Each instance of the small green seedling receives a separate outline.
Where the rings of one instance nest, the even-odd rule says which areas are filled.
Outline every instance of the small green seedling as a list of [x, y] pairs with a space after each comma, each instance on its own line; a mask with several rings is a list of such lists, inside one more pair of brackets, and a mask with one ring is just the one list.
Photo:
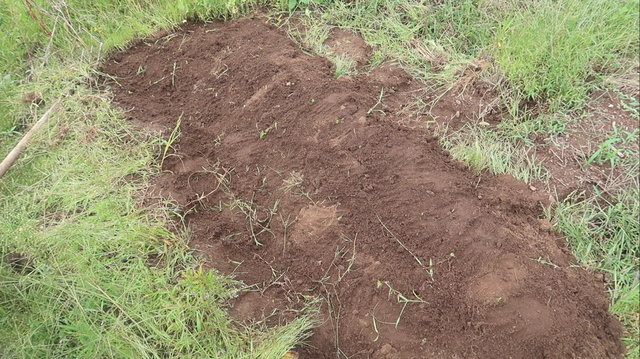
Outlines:
[[[275, 130], [279, 129], [278, 128], [278, 123], [276, 122], [274, 122], [274, 124], [270, 126], [263, 130], [259, 130], [259, 139], [261, 139], [265, 137], [272, 129]], [[257, 128], [257, 125], [256, 126]]]
[[182, 112], [176, 123], [176, 125], [172, 131], [164, 146], [162, 158], [160, 164], [160, 168], [162, 168], [164, 161], [168, 156], [168, 152], [169, 150], [180, 135], [180, 131], [181, 119], [183, 115], [183, 113]]
[[384, 94], [384, 87], [382, 87], [381, 90], [377, 103], [371, 108], [367, 111], [367, 115], [369, 115], [375, 110], [385, 114], [385, 112], [376, 108], [377, 106], [381, 104]]
[[600, 163], [609, 162], [610, 166], [614, 167], [620, 159], [628, 155], [634, 155], [633, 151], [617, 147], [624, 146], [632, 142], [637, 140], [640, 130], [636, 129], [632, 132], [622, 130], [613, 125], [614, 132], [609, 139], [605, 140], [585, 163], [585, 166], [593, 162]]
[[560, 268], [559, 266], [552, 262], [544, 259], [541, 257], [540, 257], [537, 259], [532, 258], [530, 259], [536, 261], [539, 263], [552, 266], [553, 267], [556, 269]]
[[342, 76], [346, 75], [347, 71], [346, 69], [339, 69], [341, 70], [336, 70], [333, 77], [336, 78], [342, 77]]
[[172, 86], [175, 87], [175, 75], [176, 71], [179, 67], [177, 66], [177, 62], [174, 62], [173, 66], [172, 75]]

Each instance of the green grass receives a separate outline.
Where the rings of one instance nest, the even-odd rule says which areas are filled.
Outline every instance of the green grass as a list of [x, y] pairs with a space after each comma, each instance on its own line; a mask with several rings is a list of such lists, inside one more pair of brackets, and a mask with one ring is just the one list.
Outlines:
[[468, 163], [475, 172], [489, 171], [494, 174], [511, 174], [517, 179], [530, 183], [534, 180], [548, 181], [548, 173], [541, 164], [536, 161], [535, 156], [529, 153], [529, 149], [520, 138], [505, 135], [500, 132], [486, 128], [481, 124], [470, 123], [465, 125], [462, 130], [449, 132], [443, 131], [439, 135], [443, 148], [449, 151], [454, 158]]
[[[98, 78], [94, 68], [106, 53], [125, 46], [135, 36], [144, 36], [163, 28], [172, 28], [186, 18], [197, 17], [207, 19], [240, 15], [259, 3], [248, 1], [130, 1], [69, 1], [67, 7], [59, 8], [43, 2], [42, 12], [48, 29], [55, 29], [52, 42], [26, 14], [23, 1], [6, 1], [1, 13], [0, 58], [0, 106], [7, 111], [0, 111], [0, 153], [3, 157], [17, 141], [23, 124], [32, 123], [59, 97], [63, 97], [63, 104], [36, 136], [23, 156], [0, 181], [0, 205], [3, 216], [0, 222], [0, 356], [15, 358], [167, 358], [278, 358], [306, 337], [314, 323], [310, 315], [303, 315], [286, 326], [266, 327], [241, 325], [232, 321], [226, 310], [229, 300], [245, 289], [243, 284], [214, 270], [204, 270], [189, 252], [187, 230], [171, 219], [172, 203], [161, 203], [149, 209], [141, 206], [148, 180], [157, 170], [163, 148], [171, 145], [170, 141], [134, 131], [123, 119], [123, 114], [111, 108], [109, 96], [88, 86]], [[20, 98], [31, 91], [44, 101], [39, 105], [21, 102]]]
[[628, 358], [637, 358], [639, 353], [637, 336], [640, 329], [640, 302], [638, 297], [640, 268], [640, 225], [638, 221], [640, 210], [638, 185], [636, 176], [636, 183], [624, 189], [608, 200], [601, 194], [580, 198], [580, 194], [576, 194], [557, 204], [552, 212], [552, 220], [565, 235], [575, 256], [585, 268], [606, 273], [610, 276], [609, 290], [612, 302], [611, 311], [619, 317], [631, 336], [625, 340], [630, 352]]
[[[303, 338], [313, 321], [304, 315], [286, 327], [266, 328], [242, 328], [233, 323], [225, 310], [226, 302], [243, 288], [241, 283], [212, 271], [203, 271], [188, 252], [186, 235], [180, 224], [169, 221], [170, 206], [149, 209], [141, 208], [139, 203], [149, 175], [149, 166], [157, 160], [163, 142], [133, 131], [122, 118], [122, 114], [111, 109], [108, 98], [96, 91], [78, 86], [73, 95], [65, 98], [63, 108], [39, 135], [17, 166], [3, 178], [0, 205], [5, 215], [0, 223], [0, 257], [5, 259], [12, 253], [22, 253], [30, 262], [24, 266], [12, 266], [4, 260], [0, 267], [0, 346], [3, 357], [30, 358], [64, 357], [87, 358], [110, 357], [209, 357], [230, 358], [253, 357], [277, 358]], [[75, 79], [84, 69], [53, 62], [40, 71], [36, 80], [43, 87], [53, 79], [62, 93], [75, 86]]]
[[[302, 18], [303, 24], [309, 28], [308, 33], [328, 34], [328, 30], [333, 27], [349, 29], [361, 35], [372, 48], [373, 52], [370, 65], [375, 66], [387, 60], [399, 61], [413, 76], [424, 79], [437, 79], [441, 85], [455, 78], [455, 73], [468, 63], [482, 47], [490, 31], [486, 23], [477, 17], [483, 15], [473, 6], [471, 1], [455, 2], [446, 2], [441, 5], [434, 5], [427, 1], [381, 0], [375, 1], [335, 2], [330, 5], [320, 7], [320, 11], [310, 13]], [[316, 41], [324, 42], [325, 36], [308, 36], [302, 40], [310, 48], [314, 49], [319, 46]], [[455, 23], [451, 22], [451, 18], [456, 19]]]
[[[581, 106], [586, 99], [590, 90], [602, 84], [602, 78], [608, 74], [625, 69], [630, 63], [637, 61], [639, 37], [631, 35], [639, 32], [638, 19], [638, 2], [633, 0], [621, 1], [589, 0], [591, 1], [564, 1], [561, 6], [552, 1], [542, 1], [529, 3], [525, 8], [514, 12], [499, 24], [496, 35], [496, 44], [495, 59], [500, 69], [519, 92], [528, 99], [547, 99], [555, 108]], [[594, 74], [594, 80], [587, 81]]]
[[334, 26], [350, 29], [359, 33], [373, 47], [372, 67], [386, 60], [396, 60], [417, 78], [436, 81], [440, 85], [451, 83], [463, 74], [464, 68], [476, 59], [488, 61], [495, 65], [487, 71], [502, 75], [506, 85], [503, 89], [513, 101], [533, 100], [548, 103], [558, 109], [571, 109], [581, 106], [587, 98], [589, 90], [602, 85], [607, 77], [617, 74], [626, 74], [637, 62], [639, 40], [637, 34], [640, 30], [637, 0], [611, 1], [602, 0], [528, 1], [425, 1], [388, 0], [358, 1], [338, 2], [319, 6], [320, 12], [303, 17], [311, 33]]

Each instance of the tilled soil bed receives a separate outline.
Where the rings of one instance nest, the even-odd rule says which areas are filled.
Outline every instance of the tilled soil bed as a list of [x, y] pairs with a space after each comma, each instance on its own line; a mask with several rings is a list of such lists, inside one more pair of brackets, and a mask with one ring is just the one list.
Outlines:
[[140, 41], [125, 52], [113, 55], [102, 70], [114, 77], [105, 82], [135, 124], [151, 130], [162, 130], [168, 138], [180, 118], [179, 135], [163, 162], [164, 174], [155, 180], [155, 196], [176, 201], [192, 234], [191, 246], [212, 267], [254, 286], [235, 300], [230, 312], [239, 321], [285, 322], [315, 298], [322, 299], [319, 324], [306, 346], [297, 349], [301, 358], [589, 358], [623, 357], [622, 327], [608, 312], [608, 300], [602, 280], [578, 267], [562, 239], [541, 216], [549, 196], [507, 176], [476, 174], [441, 150], [437, 140], [423, 130], [404, 127], [399, 112], [418, 87], [405, 72], [386, 64], [360, 76], [335, 78], [331, 62], [301, 50], [282, 32], [258, 18], [205, 24], [190, 23], [177, 32]]

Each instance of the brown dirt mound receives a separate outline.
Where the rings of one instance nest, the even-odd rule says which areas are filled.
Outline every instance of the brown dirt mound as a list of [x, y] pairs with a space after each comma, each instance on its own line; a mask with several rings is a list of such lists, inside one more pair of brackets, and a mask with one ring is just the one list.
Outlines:
[[427, 132], [403, 127], [397, 115], [417, 87], [408, 75], [390, 65], [353, 78], [334, 78], [332, 65], [325, 59], [306, 55], [281, 32], [260, 19], [245, 19], [227, 23], [189, 24], [175, 34], [144, 40], [105, 63], [104, 71], [116, 77], [110, 84], [118, 102], [138, 125], [170, 133], [181, 117], [180, 136], [162, 167], [167, 171], [156, 181], [156, 193], [179, 202], [193, 236], [191, 245], [217, 270], [235, 275], [254, 289], [241, 295], [230, 310], [238, 320], [286, 320], [312, 298], [322, 298], [321, 323], [305, 348], [299, 348], [302, 358], [591, 358], [620, 357], [624, 354], [619, 323], [607, 312], [608, 302], [602, 281], [579, 267], [557, 234], [549, 232], [550, 224], [539, 217], [548, 197], [507, 176], [476, 175], [447, 155]]

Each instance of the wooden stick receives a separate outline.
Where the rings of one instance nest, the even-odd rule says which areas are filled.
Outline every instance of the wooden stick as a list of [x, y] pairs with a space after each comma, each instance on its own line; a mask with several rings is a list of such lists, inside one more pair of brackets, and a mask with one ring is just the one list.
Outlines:
[[35, 133], [49, 118], [58, 108], [63, 98], [59, 98], [47, 111], [32, 127], [12, 150], [0, 164], [0, 178], [7, 172], [12, 165], [19, 157], [26, 147], [28, 142]]

